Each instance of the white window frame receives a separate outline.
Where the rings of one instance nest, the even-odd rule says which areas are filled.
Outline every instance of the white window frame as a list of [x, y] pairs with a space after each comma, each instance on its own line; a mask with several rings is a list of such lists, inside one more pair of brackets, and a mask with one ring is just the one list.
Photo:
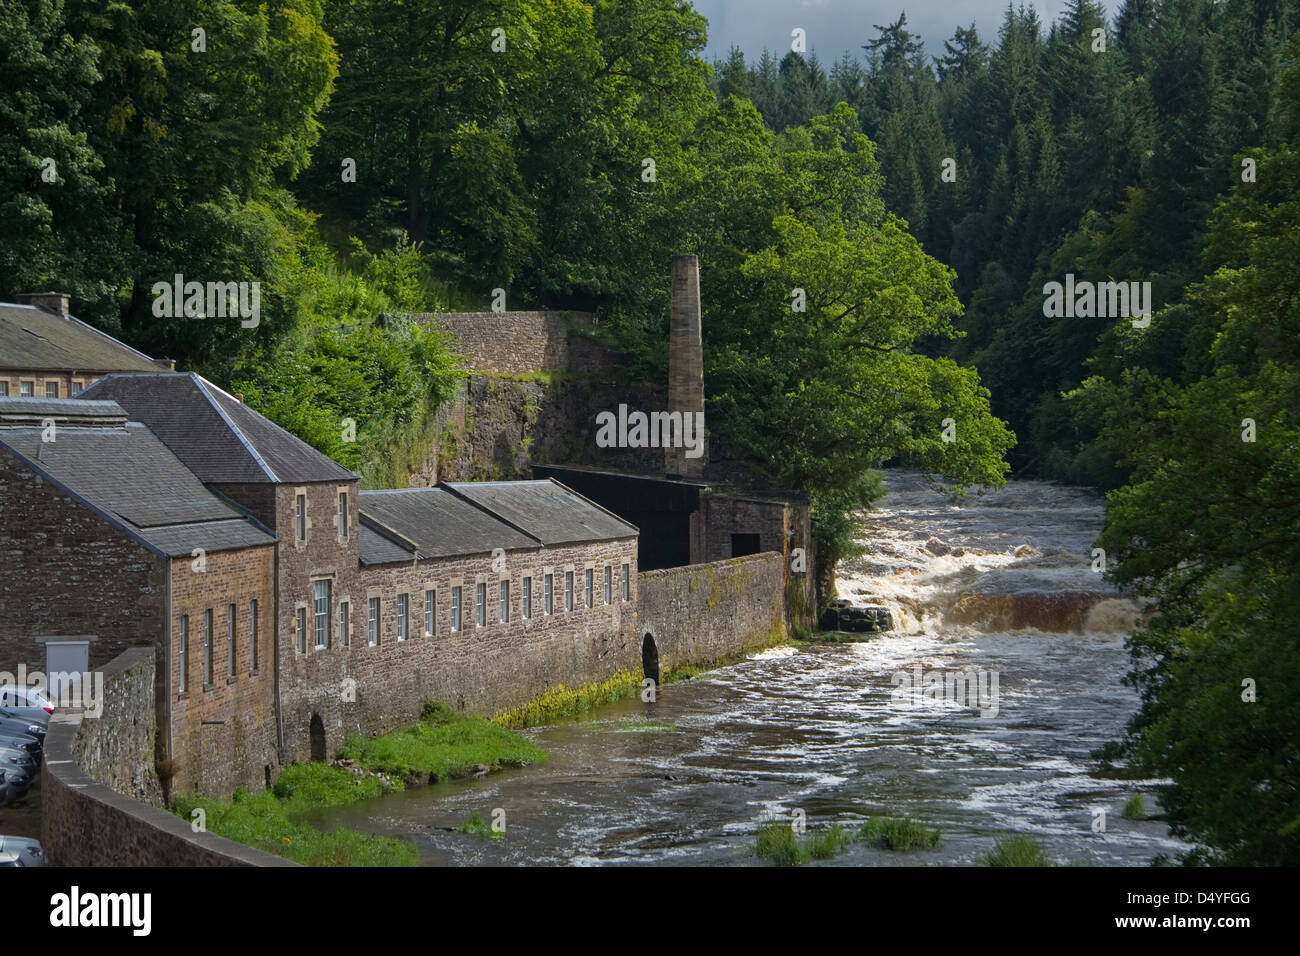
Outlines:
[[613, 588], [612, 579], [612, 565], [606, 564], [604, 567], [603, 581], [604, 605], [611, 605], [613, 595], [612, 592]]
[[553, 573], [546, 573], [544, 576], [544, 591], [543, 612], [544, 616], [550, 616], [553, 612], [553, 589], [554, 591]]
[[306, 517], [307, 497], [305, 493], [295, 493], [295, 541], [298, 543], [306, 543], [307, 524]]
[[478, 582], [475, 587], [475, 616], [476, 628], [483, 628], [486, 624], [486, 603], [487, 595], [485, 582]]
[[[313, 595], [312, 606], [314, 645], [314, 649], [318, 651], [328, 649], [332, 606], [331, 582], [327, 579], [313, 581]], [[324, 607], [321, 606], [322, 597], [321, 589], [324, 584]]]
[[594, 575], [594, 569], [586, 567], [584, 577], [584, 602], [585, 608], [589, 609], [593, 607]]
[[406, 640], [409, 632], [409, 595], [405, 593], [397, 594], [397, 640], [401, 642]]
[[566, 612], [572, 612], [574, 608], [574, 571], [566, 571], [565, 576], [565, 608]]
[[379, 596], [370, 596], [368, 600], [368, 646], [372, 647], [379, 646], [380, 640], [380, 625], [381, 603]]
[[461, 629], [461, 596], [462, 590], [460, 585], [451, 587], [451, 631], [457, 634]]
[[527, 620], [531, 619], [532, 615], [532, 576], [524, 576], [522, 580], [522, 608], [521, 615], [522, 619]]
[[502, 579], [499, 583], [499, 619], [500, 623], [508, 623], [510, 619], [510, 583], [509, 579]]
[[630, 600], [630, 563], [623, 563], [621, 566], [621, 585], [622, 599], [625, 603]]
[[347, 647], [350, 645], [350, 599], [343, 599], [338, 602], [339, 647]]
[[436, 631], [436, 589], [425, 589], [425, 633], [426, 637], [433, 637]]

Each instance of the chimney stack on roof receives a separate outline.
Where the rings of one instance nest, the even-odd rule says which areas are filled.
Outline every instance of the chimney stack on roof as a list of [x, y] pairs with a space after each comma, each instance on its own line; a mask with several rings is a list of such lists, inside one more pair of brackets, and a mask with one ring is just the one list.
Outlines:
[[67, 317], [69, 313], [69, 294], [50, 291], [39, 293], [21, 293], [15, 295], [15, 301], [19, 304], [32, 305], [51, 313]]
[[699, 279], [699, 260], [697, 255], [674, 255], [672, 261], [669, 343], [669, 374], [668, 409], [669, 413], [681, 413], [683, 428], [691, 430], [692, 442], [699, 442], [704, 452], [696, 457], [688, 457], [684, 446], [665, 448], [665, 471], [668, 476], [702, 478], [707, 460], [707, 446], [703, 446], [704, 435], [695, 431], [696, 422], [702, 421], [704, 409], [703, 367]]

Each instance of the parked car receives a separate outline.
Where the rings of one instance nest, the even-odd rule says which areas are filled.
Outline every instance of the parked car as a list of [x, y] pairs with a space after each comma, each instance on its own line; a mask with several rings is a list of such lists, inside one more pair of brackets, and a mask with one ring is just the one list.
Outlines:
[[24, 734], [33, 737], [43, 744], [47, 733], [47, 725], [40, 722], [16, 718], [0, 717], [0, 735]]
[[0, 853], [16, 853], [22, 861], [22, 866], [35, 867], [44, 867], [46, 863], [42, 847], [38, 840], [22, 837], [0, 835]]
[[0, 768], [0, 805], [6, 805], [12, 801], [22, 799], [30, 789], [32, 782], [32, 775], [23, 769], [16, 767], [9, 767], [8, 769]]
[[18, 687], [7, 685], [0, 689], [0, 708], [14, 712], [11, 716], [34, 716], [41, 713], [47, 719], [54, 711], [54, 706], [47, 695], [42, 691], [32, 687]]
[[0, 852], [0, 868], [13, 867], [21, 867], [25, 865], [19, 853], [11, 852]]
[[7, 768], [11, 766], [25, 769], [34, 775], [37, 771], [39, 764], [37, 758], [25, 751], [0, 744], [0, 765]]
[[15, 709], [0, 706], [0, 720], [17, 720], [47, 729], [51, 715], [42, 709], [38, 713], [21, 714]]
[[0, 747], [19, 750], [33, 757], [39, 765], [43, 755], [43, 749], [41, 743], [34, 738], [27, 735], [0, 733]]

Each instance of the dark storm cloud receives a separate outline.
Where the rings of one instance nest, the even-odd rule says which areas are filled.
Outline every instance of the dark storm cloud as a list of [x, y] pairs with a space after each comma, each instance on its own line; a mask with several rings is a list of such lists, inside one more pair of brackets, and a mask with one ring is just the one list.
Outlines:
[[[765, 46], [780, 56], [791, 49], [791, 31], [798, 26], [806, 31], [808, 46], [827, 66], [846, 51], [862, 54], [861, 45], [877, 34], [872, 25], [896, 22], [900, 12], [906, 12], [908, 29], [924, 38], [928, 53], [938, 55], [956, 28], [975, 22], [982, 40], [994, 42], [1007, 7], [1006, 0], [805, 0], [694, 0], [694, 7], [710, 20], [707, 59], [722, 58], [733, 44], [745, 51], [748, 60], [757, 56]], [[1041, 0], [1034, 5], [1045, 24], [1057, 19], [1066, 6], [1064, 0]], [[1101, 0], [1112, 16], [1122, 0]]]

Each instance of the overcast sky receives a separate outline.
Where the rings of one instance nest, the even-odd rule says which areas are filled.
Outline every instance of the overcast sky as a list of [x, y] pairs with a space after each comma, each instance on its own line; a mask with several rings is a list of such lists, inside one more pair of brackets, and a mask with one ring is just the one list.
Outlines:
[[[806, 31], [807, 43], [827, 68], [847, 50], [862, 54], [861, 46], [876, 35], [873, 24], [887, 24], [896, 21], [900, 12], [907, 12], [907, 29], [922, 36], [929, 54], [938, 56], [957, 26], [968, 26], [973, 20], [984, 42], [994, 43], [1007, 6], [1007, 0], [693, 0], [695, 9], [709, 19], [707, 59], [723, 58], [733, 44], [745, 51], [747, 63], [756, 58], [766, 46], [780, 57], [791, 49], [791, 31], [798, 26]], [[1065, 7], [1065, 0], [1037, 0], [1033, 4], [1045, 24], [1054, 21]], [[1113, 15], [1121, 0], [1100, 0]]]

